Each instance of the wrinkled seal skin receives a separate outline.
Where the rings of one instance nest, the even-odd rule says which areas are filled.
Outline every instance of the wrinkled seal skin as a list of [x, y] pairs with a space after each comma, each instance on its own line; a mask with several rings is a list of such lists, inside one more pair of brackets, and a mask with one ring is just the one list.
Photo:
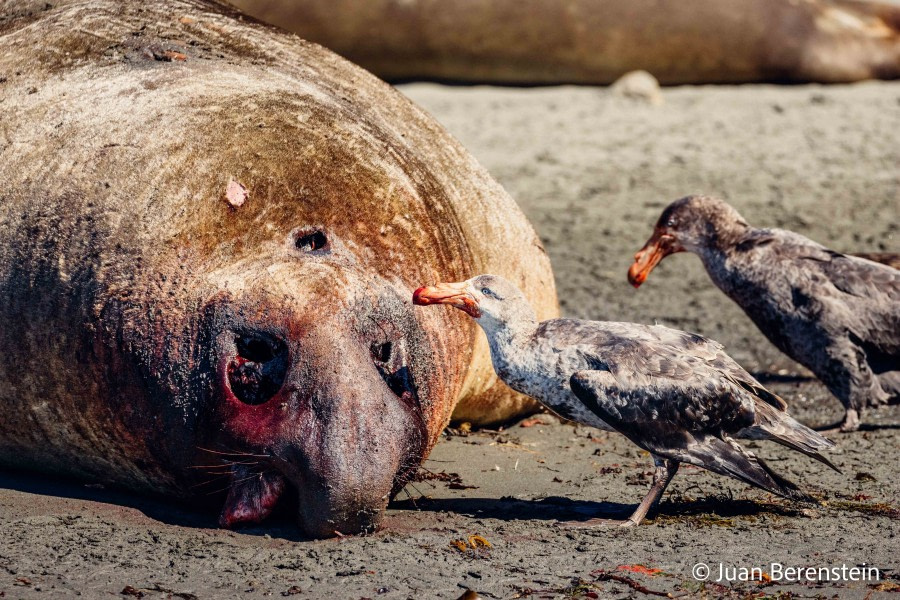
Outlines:
[[312, 536], [374, 529], [386, 504], [434, 444], [459, 398], [463, 416], [488, 421], [507, 418], [534, 406], [493, 378], [486, 344], [462, 315], [414, 310], [408, 298], [416, 284], [496, 269], [522, 284], [546, 317], [558, 311], [549, 263], [537, 237], [513, 201], [440, 126], [391, 87], [319, 46], [245, 19], [224, 7], [202, 0], [72, 0], [57, 2], [0, 2], [0, 428], [0, 465], [62, 473], [196, 501], [228, 486], [223, 525], [264, 519], [287, 484], [297, 489], [300, 526]]
[[388, 80], [429, 79], [522, 84], [607, 84], [633, 69], [647, 70], [663, 84], [760, 82], [848, 82], [871, 78], [893, 79], [900, 76], [900, 9], [890, 5], [841, 0], [483, 0], [229, 0], [232, 4], [258, 18], [298, 33], [301, 37], [322, 44]]

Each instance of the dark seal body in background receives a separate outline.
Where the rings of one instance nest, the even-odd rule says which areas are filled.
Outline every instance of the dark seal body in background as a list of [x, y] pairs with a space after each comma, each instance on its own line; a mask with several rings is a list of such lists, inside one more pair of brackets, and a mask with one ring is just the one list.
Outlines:
[[391, 87], [319, 46], [243, 18], [218, 4], [199, 0], [66, 0], [58, 2], [0, 2], [0, 443], [0, 465], [71, 475], [187, 499], [204, 499], [208, 491], [230, 485], [222, 524], [264, 519], [288, 483], [298, 490], [300, 525], [313, 536], [371, 530], [389, 499], [433, 446], [456, 406], [485, 421], [507, 418], [532, 405], [496, 382], [483, 337], [456, 315], [414, 312], [408, 298], [415, 283], [495, 270], [520, 283], [547, 318], [557, 311], [550, 265], [537, 237], [513, 201], [438, 124]]
[[768, 82], [847, 82], [873, 78], [900, 78], [900, 7], [866, 1], [832, 0], [544, 0], [228, 0], [251, 15], [299, 34], [303, 38], [322, 44], [388, 80], [428, 79], [515, 84], [609, 84], [631, 70], [646, 70], [664, 84]]

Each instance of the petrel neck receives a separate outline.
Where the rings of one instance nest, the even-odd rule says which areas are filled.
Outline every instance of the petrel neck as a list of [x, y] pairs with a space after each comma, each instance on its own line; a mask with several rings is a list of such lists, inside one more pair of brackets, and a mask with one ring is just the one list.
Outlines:
[[492, 354], [498, 358], [505, 358], [526, 351], [532, 341], [537, 330], [538, 324], [537, 319], [525, 317], [497, 324], [484, 328], [488, 339]]
[[736, 246], [753, 234], [755, 229], [742, 220], [736, 221], [709, 223], [707, 232], [699, 246], [693, 249], [707, 265], [712, 262], [725, 260], [733, 251]]
[[719, 237], [716, 243], [705, 246], [697, 252], [701, 259], [707, 272], [714, 283], [728, 295], [737, 301], [737, 296], [758, 293], [756, 283], [760, 276], [767, 277], [755, 249], [766, 245], [772, 239], [765, 231], [743, 224], [743, 226], [731, 228], [726, 235]]

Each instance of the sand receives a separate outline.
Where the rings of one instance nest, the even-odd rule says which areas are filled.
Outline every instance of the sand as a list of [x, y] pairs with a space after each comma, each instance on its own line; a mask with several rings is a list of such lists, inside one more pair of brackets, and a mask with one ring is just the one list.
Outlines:
[[[900, 483], [895, 475], [900, 453], [900, 407], [866, 414], [862, 432], [840, 436], [832, 456], [842, 475], [768, 442], [750, 445], [776, 469], [824, 498], [823, 506], [794, 506], [734, 481], [693, 468], [683, 468], [666, 495], [658, 516], [637, 529], [566, 529], [553, 525], [559, 519], [583, 520], [599, 511], [609, 516], [626, 516], [647, 490], [651, 462], [647, 455], [619, 436], [563, 424], [546, 415], [502, 431], [449, 436], [435, 448], [423, 474], [432, 478], [409, 487], [392, 505], [382, 531], [371, 536], [319, 541], [303, 541], [287, 516], [263, 526], [232, 532], [215, 529], [215, 517], [132, 495], [18, 474], [0, 474], [0, 597], [140, 597], [457, 598], [468, 588], [487, 598], [647, 598], [646, 590], [691, 597], [745, 597], [749, 594], [789, 597], [889, 598], [900, 588]], [[711, 285], [695, 256], [670, 257], [638, 292], [626, 285], [625, 271], [665, 203], [688, 193], [710, 193], [729, 200], [754, 224], [787, 227], [843, 251], [900, 250], [900, 83], [866, 83], [849, 86], [795, 86], [686, 87], [663, 89], [663, 106], [654, 106], [592, 88], [507, 89], [413, 84], [400, 89], [436, 116], [518, 200], [542, 237], [554, 265], [564, 315], [655, 322], [703, 333], [724, 343], [733, 356], [791, 403], [792, 412], [806, 423], [825, 424], [839, 419], [841, 407], [814, 378], [767, 343], [741, 311]], [[880, 570], [880, 581], [802, 583], [698, 582], [691, 569], [702, 561], [717, 579], [719, 567], [758, 568], [773, 576], [772, 562], [792, 567], [874, 566]]]

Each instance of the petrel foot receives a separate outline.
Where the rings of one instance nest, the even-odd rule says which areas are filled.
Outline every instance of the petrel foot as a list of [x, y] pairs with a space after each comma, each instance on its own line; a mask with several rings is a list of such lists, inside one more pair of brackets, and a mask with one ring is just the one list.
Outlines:
[[854, 409], [848, 409], [845, 414], [844, 418], [840, 421], [823, 427], [815, 428], [815, 431], [825, 435], [832, 434], [847, 433], [851, 433], [859, 430], [860, 424], [860, 420], [858, 411]]
[[847, 409], [844, 420], [840, 427], [840, 432], [845, 433], [854, 432], [858, 430], [860, 426], [859, 412], [855, 409]]

